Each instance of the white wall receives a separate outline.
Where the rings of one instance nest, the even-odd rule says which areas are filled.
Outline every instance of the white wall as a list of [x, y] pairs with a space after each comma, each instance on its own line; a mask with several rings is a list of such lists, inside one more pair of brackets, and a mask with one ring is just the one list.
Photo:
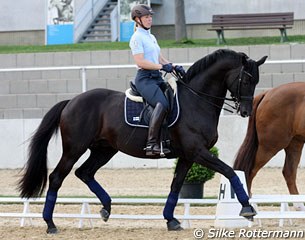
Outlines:
[[[13, 0], [15, 1], [0, 0], [0, 31], [14, 31], [37, 30], [43, 30], [45, 29], [47, 9], [47, 4], [49, 0]], [[100, 2], [103, 0], [75, 0], [74, 2], [75, 14], [79, 13], [80, 9], [84, 6], [85, 3], [90, 1], [90, 3], [96, 4], [97, 1]], [[106, 3], [106, 0], [102, 1]]]
[[14, 1], [0, 0], [0, 31], [14, 31], [37, 30], [41, 30], [45, 28], [45, 24], [46, 14], [45, 4], [46, 0], [16, 0]]
[[[28, 142], [25, 141], [30, 137], [41, 121], [40, 119], [15, 119], [11, 120], [3, 119], [0, 122], [0, 169], [11, 168], [21, 168], [26, 162]], [[238, 149], [242, 142], [246, 132], [247, 126], [247, 120], [237, 116], [221, 116], [219, 124], [219, 140], [216, 145], [219, 149], [221, 159], [230, 165], [232, 165], [234, 157]], [[162, 159], [156, 160], [140, 159], [128, 156], [122, 153], [118, 153], [105, 167], [112, 168], [165, 168], [172, 167], [174, 160]], [[50, 168], [54, 168], [59, 160], [61, 155], [61, 138], [59, 134], [56, 138], [53, 137], [50, 143], [48, 151], [49, 165]], [[283, 154], [279, 154], [269, 162], [268, 166], [283, 166]], [[88, 156], [88, 151], [79, 161], [76, 165], [77, 168]], [[301, 166], [305, 167], [305, 157], [303, 153]]]
[[[26, 162], [27, 158], [27, 149], [29, 144], [28, 140], [41, 122], [41, 119], [0, 119], [0, 169], [7, 169], [22, 168]], [[158, 168], [171, 167], [173, 163], [173, 160], [162, 159], [158, 160], [150, 160], [135, 158], [119, 152], [113, 158], [105, 167], [110, 168]], [[62, 151], [60, 133], [56, 136], [53, 136], [49, 144], [48, 153], [48, 165], [50, 168], [54, 168], [60, 159]], [[89, 156], [89, 150], [81, 158], [74, 167], [80, 166]]]
[[[210, 23], [212, 19], [212, 15], [217, 14], [257, 13], [280, 12], [294, 12], [294, 19], [305, 19], [305, 0], [253, 0], [249, 1], [241, 0], [196, 0], [198, 1], [190, 0], [184, 0], [185, 4], [185, 10], [186, 22], [187, 24]], [[155, 25], [161, 25], [174, 24], [174, 1], [168, 1], [164, 0], [162, 6], [153, 6], [156, 13], [153, 20]]]

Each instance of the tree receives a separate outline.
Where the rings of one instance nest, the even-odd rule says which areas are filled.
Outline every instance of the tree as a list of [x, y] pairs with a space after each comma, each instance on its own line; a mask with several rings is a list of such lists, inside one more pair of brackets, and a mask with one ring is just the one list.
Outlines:
[[186, 26], [185, 13], [184, 0], [175, 0], [175, 38], [176, 42], [182, 42], [187, 41], [187, 35]]

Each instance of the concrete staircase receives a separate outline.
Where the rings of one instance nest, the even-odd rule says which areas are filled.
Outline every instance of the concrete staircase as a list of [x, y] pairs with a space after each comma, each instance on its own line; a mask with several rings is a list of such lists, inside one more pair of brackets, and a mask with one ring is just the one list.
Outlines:
[[81, 38], [80, 42], [110, 42], [111, 40], [111, 20], [110, 15], [112, 11], [117, 5], [117, 0], [109, 0], [101, 10], [100, 12], [93, 21], [87, 30], [86, 30]]

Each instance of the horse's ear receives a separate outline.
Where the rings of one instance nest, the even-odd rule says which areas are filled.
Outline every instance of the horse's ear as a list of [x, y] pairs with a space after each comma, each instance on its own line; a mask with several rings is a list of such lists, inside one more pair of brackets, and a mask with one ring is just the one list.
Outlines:
[[268, 56], [265, 56], [260, 59], [261, 60], [256, 61], [257, 66], [259, 66], [263, 64], [266, 60]]

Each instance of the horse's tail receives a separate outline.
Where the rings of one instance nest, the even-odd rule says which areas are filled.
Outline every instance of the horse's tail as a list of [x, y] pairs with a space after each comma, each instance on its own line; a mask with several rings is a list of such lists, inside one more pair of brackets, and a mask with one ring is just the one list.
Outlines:
[[70, 100], [66, 100], [60, 102], [55, 105], [47, 112], [35, 133], [31, 138], [31, 141], [29, 147], [29, 157], [27, 162], [24, 168], [24, 173], [18, 184], [18, 188], [20, 192], [20, 196], [26, 198], [35, 197], [39, 197], [43, 192], [45, 188], [47, 181], [47, 148], [50, 140], [54, 133], [56, 134], [58, 129], [62, 110]]
[[258, 140], [256, 126], [256, 115], [257, 109], [260, 103], [263, 99], [266, 93], [266, 92], [257, 96], [254, 101], [252, 115], [249, 117], [248, 124], [247, 132], [244, 140], [238, 151], [234, 162], [233, 169], [238, 170], [244, 171], [247, 182], [248, 182], [248, 178], [252, 169], [253, 169], [257, 150], [258, 148]]

